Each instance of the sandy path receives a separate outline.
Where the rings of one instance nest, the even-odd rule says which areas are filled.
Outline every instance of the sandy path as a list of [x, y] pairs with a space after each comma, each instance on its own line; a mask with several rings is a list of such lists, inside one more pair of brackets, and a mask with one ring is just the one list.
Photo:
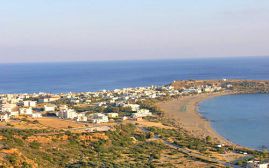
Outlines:
[[158, 105], [164, 113], [165, 116], [178, 122], [182, 127], [188, 131], [193, 135], [197, 137], [203, 137], [210, 136], [216, 141], [221, 143], [230, 144], [230, 142], [221, 136], [211, 127], [210, 122], [203, 118], [198, 111], [198, 103], [206, 99], [212, 98], [216, 96], [226, 95], [232, 93], [212, 93], [208, 94], [202, 94], [191, 96], [185, 96], [180, 98], [158, 103]]

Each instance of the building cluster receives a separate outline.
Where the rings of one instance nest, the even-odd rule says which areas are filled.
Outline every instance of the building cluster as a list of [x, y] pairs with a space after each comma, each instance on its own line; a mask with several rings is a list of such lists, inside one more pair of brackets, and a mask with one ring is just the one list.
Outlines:
[[193, 94], [191, 93], [199, 94], [205, 92], [203, 93], [217, 92], [222, 90], [223, 88], [219, 86], [203, 85], [197, 87], [183, 88], [183, 89], [182, 93], [185, 94]]
[[[138, 102], [148, 99], [153, 99], [196, 93], [221, 91], [222, 87], [205, 86], [186, 88], [179, 90], [172, 88], [174, 87], [169, 85], [159, 87], [155, 86], [147, 87], [127, 88], [111, 90], [109, 91], [105, 90], [94, 92], [71, 93], [51, 94], [44, 93], [24, 94], [4, 94], [0, 95], [0, 121], [8, 121], [11, 117], [27, 116], [35, 118], [38, 118], [48, 114], [55, 114], [58, 118], [74, 120], [80, 122], [84, 122], [101, 123], [120, 118], [123, 120], [130, 119], [139, 119], [153, 115], [149, 109], [141, 108]], [[102, 109], [117, 107], [131, 108], [131, 114], [127, 115], [121, 115], [117, 112], [103, 112], [91, 110], [88, 110], [77, 112], [73, 106], [90, 106], [92, 109], [97, 108], [104, 108]]]
[[246, 168], [268, 168], [269, 166], [269, 162], [263, 162], [252, 160], [251, 160], [247, 162]]
[[0, 98], [0, 121], [7, 121], [12, 117], [17, 117], [21, 115], [26, 115], [31, 117], [36, 118], [42, 117], [41, 113], [37, 111], [37, 103], [39, 102], [32, 100], [30, 100], [30, 95], [26, 94], [8, 94], [4, 95], [1, 95]]

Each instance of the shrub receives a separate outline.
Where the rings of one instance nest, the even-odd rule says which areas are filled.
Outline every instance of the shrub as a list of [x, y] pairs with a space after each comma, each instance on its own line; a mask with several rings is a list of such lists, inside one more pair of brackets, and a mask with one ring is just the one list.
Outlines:
[[34, 149], [39, 149], [39, 148], [41, 145], [39, 142], [35, 141], [34, 141], [30, 143], [29, 146]]
[[39, 124], [39, 121], [37, 120], [35, 120], [31, 123], [35, 124]]
[[17, 160], [17, 157], [13, 155], [6, 155], [5, 157], [11, 164], [15, 164]]
[[23, 162], [21, 166], [21, 168], [31, 168], [33, 167], [29, 164], [25, 162]]

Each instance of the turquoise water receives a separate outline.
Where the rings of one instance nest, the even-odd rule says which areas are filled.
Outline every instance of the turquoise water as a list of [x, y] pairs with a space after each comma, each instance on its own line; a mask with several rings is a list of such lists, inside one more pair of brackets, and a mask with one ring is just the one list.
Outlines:
[[269, 94], [248, 94], [244, 95], [234, 95], [222, 96], [211, 99], [206, 100], [200, 103], [199, 108], [202, 115], [211, 121], [212, 126], [219, 134], [223, 136], [227, 139], [237, 144], [252, 148], [257, 149], [269, 148]]

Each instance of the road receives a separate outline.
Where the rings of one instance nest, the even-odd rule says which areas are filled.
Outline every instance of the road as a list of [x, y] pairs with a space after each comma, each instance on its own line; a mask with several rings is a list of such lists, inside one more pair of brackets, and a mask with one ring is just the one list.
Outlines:
[[[242, 168], [242, 166], [239, 166], [234, 163], [236, 163], [241, 160], [249, 159], [253, 157], [252, 155], [248, 155], [238, 159], [232, 162], [231, 163], [218, 160], [217, 159], [208, 157], [201, 154], [195, 153], [194, 154], [191, 150], [184, 148], [180, 147], [180, 146], [173, 143], [171, 143], [165, 140], [160, 138], [159, 135], [154, 135], [154, 137], [152, 139], [161, 141], [166, 145], [171, 148], [173, 148], [177, 150], [182, 153], [194, 158], [204, 161], [214, 164], [218, 165], [222, 165], [226, 167]], [[147, 129], [142, 127], [141, 130], [147, 133], [150, 132]]]

